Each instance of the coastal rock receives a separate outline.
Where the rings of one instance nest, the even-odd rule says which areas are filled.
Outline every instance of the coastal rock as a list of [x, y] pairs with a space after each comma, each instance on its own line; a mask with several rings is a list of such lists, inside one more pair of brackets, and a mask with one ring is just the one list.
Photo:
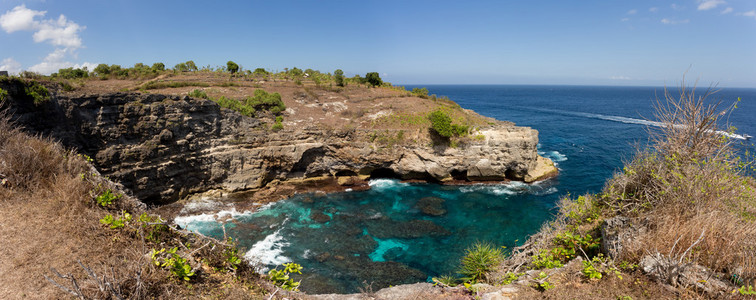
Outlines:
[[710, 270], [702, 266], [690, 262], [686, 262], [681, 259], [675, 259], [657, 252], [641, 258], [639, 267], [647, 274], [659, 282], [670, 285], [675, 287], [680, 286], [693, 287], [710, 295], [714, 295], [723, 296], [735, 287], [718, 278], [724, 278], [723, 274], [716, 274]]
[[417, 238], [427, 236], [446, 236], [452, 234], [446, 229], [428, 220], [415, 220], [404, 222], [400, 222], [386, 218], [378, 220], [375, 220], [367, 223], [368, 231], [371, 235], [381, 239], [394, 238]]
[[432, 216], [439, 216], [443, 215], [447, 213], [447, 211], [444, 206], [445, 200], [441, 198], [435, 197], [425, 197], [418, 200], [416, 207], [424, 214]]
[[[479, 129], [480, 139], [472, 139], [462, 147], [456, 148], [419, 143], [388, 147], [377, 146], [370, 138], [371, 130], [348, 130], [332, 131], [315, 126], [272, 132], [261, 126], [261, 121], [220, 107], [213, 101], [186, 97], [120, 92], [103, 94], [70, 96], [58, 94], [39, 108], [15, 100], [10, 104], [15, 120], [29, 131], [51, 137], [94, 158], [94, 162], [101, 173], [123, 184], [138, 198], [150, 204], [163, 204], [172, 202], [194, 193], [220, 188], [228, 192], [253, 190], [296, 181], [306, 185], [312, 177], [323, 183], [329, 177], [337, 177], [332, 182], [345, 186], [350, 186], [372, 177], [388, 176], [406, 180], [416, 179], [440, 182], [452, 180], [539, 180], [556, 173], [553, 163], [537, 154], [538, 132], [534, 129], [503, 123]], [[284, 197], [295, 190], [277, 187], [268, 195]]]

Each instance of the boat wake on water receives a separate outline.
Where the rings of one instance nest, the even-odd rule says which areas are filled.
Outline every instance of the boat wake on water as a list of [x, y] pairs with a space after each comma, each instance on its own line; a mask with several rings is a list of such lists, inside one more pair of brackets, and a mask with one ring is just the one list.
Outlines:
[[[574, 116], [587, 118], [604, 120], [629, 124], [633, 124], [658, 127], [663, 127], [666, 125], [661, 122], [618, 116], [591, 113], [568, 111], [561, 110], [540, 108], [524, 107], [518, 107], [518, 108], [527, 110], [553, 113], [570, 116]], [[743, 140], [750, 140], [753, 136], [746, 134], [737, 134], [719, 130], [715, 133], [734, 139]], [[674, 125], [677, 126], [684, 126], [682, 125]]]

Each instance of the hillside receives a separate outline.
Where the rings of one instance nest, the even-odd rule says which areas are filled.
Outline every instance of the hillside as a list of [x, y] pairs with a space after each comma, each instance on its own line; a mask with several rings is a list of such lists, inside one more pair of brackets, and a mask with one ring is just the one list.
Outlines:
[[[553, 163], [537, 155], [537, 131], [490, 119], [460, 108], [454, 102], [418, 91], [413, 93], [385, 84], [376, 88], [356, 81], [341, 87], [316, 83], [316, 79], [237, 76], [214, 72], [167, 73], [151, 79], [44, 79], [6, 78], [0, 84], [4, 91], [2, 107], [10, 114], [2, 120], [9, 137], [3, 140], [2, 177], [9, 210], [38, 217], [2, 221], [8, 237], [4, 250], [12, 261], [41, 260], [49, 263], [32, 266], [22, 263], [9, 265], [5, 294], [11, 297], [26, 294], [45, 298], [62, 296], [65, 291], [95, 297], [119, 295], [134, 298], [167, 297], [196, 297], [240, 295], [251, 297], [267, 293], [286, 294], [250, 272], [246, 264], [239, 265], [231, 244], [197, 237], [165, 223], [181, 210], [187, 199], [206, 193], [217, 196], [243, 210], [256, 203], [282, 199], [299, 191], [331, 191], [366, 188], [367, 178], [388, 177], [444, 183], [462, 183], [493, 180], [537, 180], [555, 175]], [[47, 249], [46, 240], [59, 241], [59, 249], [34, 256], [31, 249]], [[47, 166], [26, 166], [27, 161], [55, 166], [40, 179], [32, 173]], [[34, 233], [34, 242], [28, 242], [19, 232], [23, 228]], [[432, 112], [440, 118], [439, 128], [431, 122]], [[57, 288], [45, 275], [65, 288]], [[33, 222], [48, 219], [61, 220], [56, 222]], [[57, 149], [50, 154], [38, 149]], [[101, 202], [109, 194], [116, 198]], [[75, 149], [68, 155], [64, 149]], [[95, 167], [91, 172], [80, 170]]]

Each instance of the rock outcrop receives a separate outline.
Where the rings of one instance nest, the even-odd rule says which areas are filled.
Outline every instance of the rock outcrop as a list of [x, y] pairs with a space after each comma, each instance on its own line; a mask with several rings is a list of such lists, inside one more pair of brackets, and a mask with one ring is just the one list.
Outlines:
[[258, 120], [221, 108], [214, 101], [186, 97], [133, 93], [110, 93], [106, 94], [76, 96], [54, 95], [50, 101], [36, 106], [26, 101], [12, 101], [11, 108], [17, 121], [30, 131], [52, 137], [92, 157], [102, 173], [130, 188], [138, 199], [155, 204], [168, 203], [192, 193], [215, 189], [239, 191], [261, 188], [273, 181], [282, 182], [312, 178], [337, 177], [339, 183], [347, 185], [372, 177], [394, 177], [402, 179], [417, 179], [440, 182], [454, 180], [514, 180], [535, 181], [555, 174], [556, 169], [551, 161], [537, 154], [538, 135], [535, 129], [510, 125], [495, 125], [480, 129], [478, 137], [459, 147], [433, 146], [416, 143], [387, 147], [373, 143], [369, 137], [371, 129], [351, 129], [327, 130], [313, 126], [291, 130], [271, 131]]

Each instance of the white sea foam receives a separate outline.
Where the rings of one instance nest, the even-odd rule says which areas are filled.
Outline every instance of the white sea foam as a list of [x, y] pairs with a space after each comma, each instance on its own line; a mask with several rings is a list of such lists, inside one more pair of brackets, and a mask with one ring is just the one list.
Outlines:
[[[599, 114], [567, 111], [550, 109], [536, 108], [530, 108], [539, 111], [551, 112], [566, 115], [578, 116], [583, 117], [618, 122], [629, 124], [634, 124], [658, 127], [663, 127], [666, 125], [661, 122], [639, 119], [617, 116]], [[751, 136], [746, 134], [736, 134], [719, 130], [714, 133], [734, 139], [747, 140], [751, 138]], [[675, 125], [679, 127], [684, 125]]]
[[192, 231], [193, 224], [200, 223], [213, 222], [217, 222], [231, 218], [232, 219], [237, 218], [241, 216], [252, 214], [252, 212], [248, 211], [241, 212], [237, 211], [233, 206], [231, 209], [219, 211], [215, 213], [205, 213], [194, 215], [179, 216], [174, 219], [174, 223], [188, 230]]
[[545, 157], [549, 158], [554, 162], [558, 162], [565, 161], [568, 159], [566, 155], [559, 153], [561, 152], [555, 151], [549, 151], [544, 154]]
[[374, 179], [369, 181], [369, 186], [374, 189], [386, 189], [396, 187], [404, 186], [408, 186], [410, 184], [400, 182], [399, 180], [393, 179]]
[[480, 184], [464, 186], [460, 187], [460, 191], [464, 193], [469, 193], [473, 192], [484, 193], [497, 196], [508, 195], [526, 194], [529, 193], [540, 196], [550, 194], [557, 192], [556, 188], [549, 185], [543, 185], [541, 184], [547, 181], [539, 181], [531, 184], [527, 184], [523, 182], [516, 181], [512, 181], [505, 184], [495, 185], [490, 185]]
[[261, 265], [256, 267], [256, 271], [261, 274], [268, 271], [267, 265], [280, 265], [291, 261], [292, 260], [283, 255], [283, 248], [290, 245], [280, 233], [280, 229], [267, 236], [262, 240], [256, 243], [245, 253], [244, 257], [253, 265]]

